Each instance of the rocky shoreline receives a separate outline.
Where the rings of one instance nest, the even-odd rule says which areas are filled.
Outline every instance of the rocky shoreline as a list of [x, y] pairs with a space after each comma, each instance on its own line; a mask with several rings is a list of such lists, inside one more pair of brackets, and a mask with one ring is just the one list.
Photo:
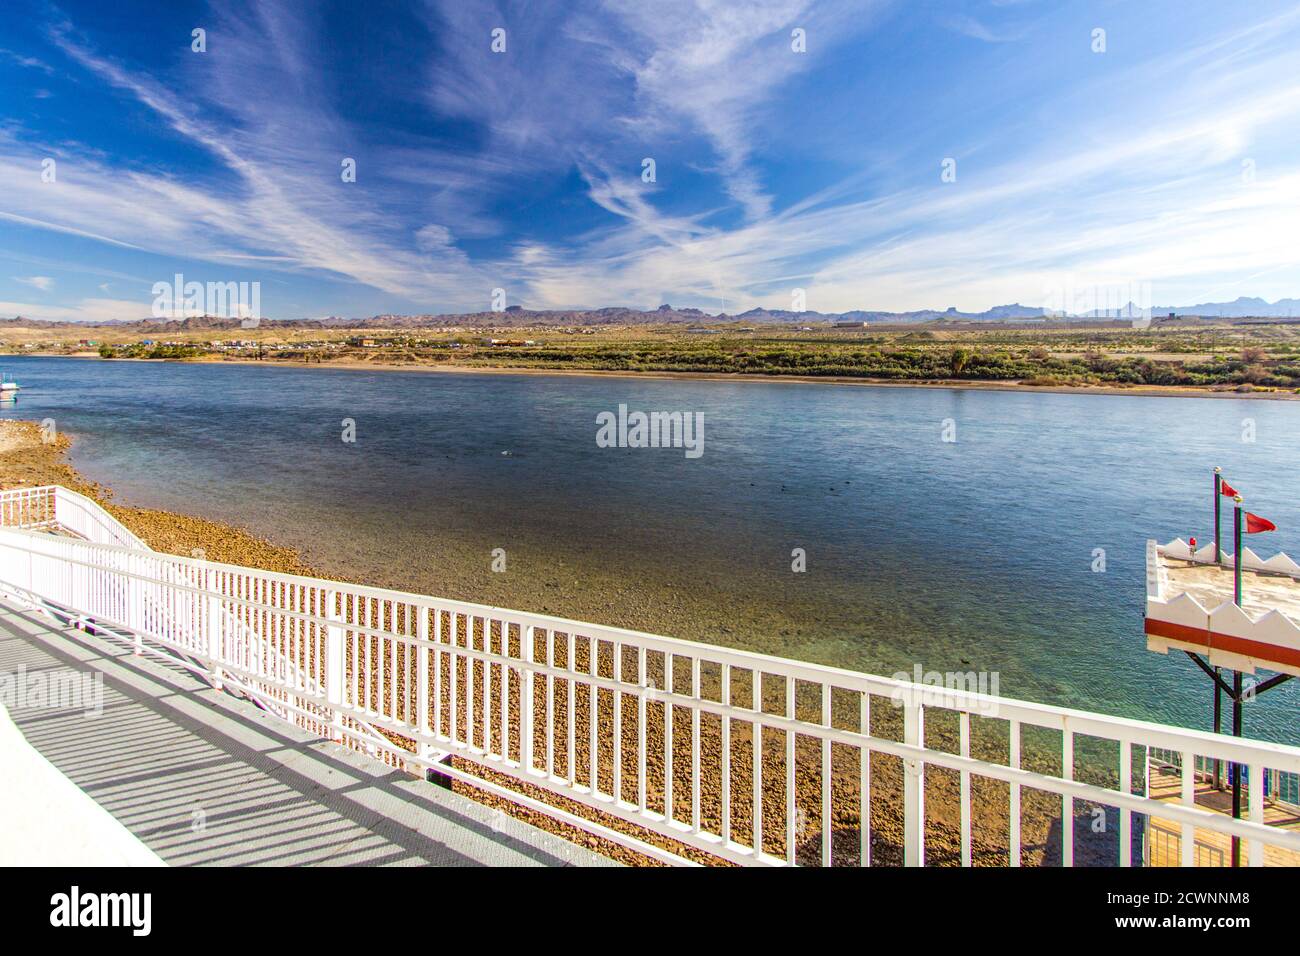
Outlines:
[[202, 556], [213, 561], [238, 564], [284, 573], [315, 574], [296, 549], [275, 544], [245, 529], [188, 515], [119, 505], [114, 502], [111, 489], [82, 477], [65, 459], [73, 439], [63, 432], [48, 437], [37, 423], [4, 419], [0, 424], [0, 489], [58, 484], [85, 495], [98, 503], [154, 549], [187, 557]]

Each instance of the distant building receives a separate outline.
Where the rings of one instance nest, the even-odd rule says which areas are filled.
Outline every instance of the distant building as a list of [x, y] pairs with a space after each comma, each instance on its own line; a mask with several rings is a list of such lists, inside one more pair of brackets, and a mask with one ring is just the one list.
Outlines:
[[839, 328], [864, 328], [869, 324], [864, 321], [838, 321], [834, 323], [834, 327]]

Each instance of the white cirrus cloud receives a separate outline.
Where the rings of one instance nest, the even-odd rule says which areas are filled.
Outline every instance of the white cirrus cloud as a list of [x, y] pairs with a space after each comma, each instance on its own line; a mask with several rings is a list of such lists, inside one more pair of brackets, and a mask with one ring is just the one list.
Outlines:
[[6, 318], [18, 317], [42, 321], [73, 322], [95, 324], [118, 320], [130, 321], [150, 318], [150, 302], [107, 298], [84, 298], [65, 305], [55, 305], [15, 301], [0, 301], [0, 323]]
[[[862, 32], [896, 27], [875, 14], [888, 4], [819, 0], [605, 0], [578, 8], [426, 0], [416, 8], [430, 37], [429, 54], [392, 73], [367, 68], [368, 96], [392, 94], [416, 120], [405, 127], [353, 117], [330, 96], [331, 54], [321, 17], [305, 4], [235, 1], [212, 12], [222, 52], [159, 71], [127, 64], [62, 23], [50, 37], [70, 62], [216, 162], [177, 167], [72, 144], [44, 149], [60, 160], [59, 182], [41, 183], [32, 159], [34, 144], [19, 126], [0, 126], [0, 221], [114, 245], [114, 257], [175, 256], [347, 286], [358, 302], [373, 289], [425, 311], [480, 308], [496, 285], [530, 307], [696, 304], [735, 312], [755, 305], [788, 307], [791, 287], [806, 288], [813, 309], [983, 307], [1018, 299], [1028, 304], [1062, 272], [1087, 282], [1114, 277], [1150, 280], [1160, 301], [1204, 301], [1215, 288], [1254, 294], [1300, 281], [1300, 255], [1287, 226], [1300, 202], [1300, 86], [1292, 64], [1300, 12], [1255, 21], [1131, 61], [1108, 58], [1104, 69], [1035, 91], [1033, 110], [993, 112], [948, 154], [873, 131], [826, 138], [849, 155], [865, 144], [871, 157], [781, 189], [771, 179], [790, 89], [815, 97], [811, 77]], [[947, 28], [990, 42], [1019, 35], [986, 10], [982, 20], [952, 20]], [[699, 191], [686, 202], [671, 183], [671, 149], [688, 157]], [[69, 300], [60, 308], [82, 316], [127, 308], [116, 299]], [[944, 100], [985, 108], [954, 73]], [[638, 164], [644, 155], [663, 155], [658, 184], [642, 183]], [[943, 155], [960, 156], [960, 180], [940, 185], [937, 164]], [[509, 55], [491, 53], [490, 30], [508, 28]], [[341, 157], [358, 158], [357, 183], [339, 181]], [[807, 31], [808, 53], [792, 53], [788, 35], [795, 26]], [[62, 264], [29, 263], [22, 269], [56, 271]], [[1242, 182], [1242, 161], [1249, 158], [1254, 180]]]

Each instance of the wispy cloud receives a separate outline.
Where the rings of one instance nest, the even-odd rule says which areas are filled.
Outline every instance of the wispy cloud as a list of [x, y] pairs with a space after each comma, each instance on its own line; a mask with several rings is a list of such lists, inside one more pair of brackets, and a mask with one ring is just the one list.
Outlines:
[[28, 285], [43, 291], [47, 291], [53, 287], [54, 281], [51, 277], [45, 276], [33, 276], [29, 277], [15, 277], [15, 281]]
[[[215, 88], [247, 114], [262, 110], [260, 122], [217, 129], [190, 104], [150, 78], [129, 70], [77, 38], [69, 27], [59, 27], [53, 39], [72, 59], [149, 108], [179, 136], [208, 152], [238, 178], [238, 187], [215, 187], [210, 183], [187, 183], [170, 176], [120, 170], [80, 160], [78, 186], [59, 181], [40, 192], [27, 188], [30, 210], [12, 214], [59, 229], [73, 229], [72, 220], [94, 223], [89, 232], [119, 243], [160, 251], [183, 248], [188, 255], [218, 261], [256, 260], [275, 267], [329, 271], [380, 290], [412, 297], [464, 297], [465, 284], [476, 279], [467, 261], [429, 260], [395, 238], [379, 235], [383, 224], [381, 213], [350, 197], [340, 176], [334, 175], [333, 194], [324, 193], [319, 169], [325, 156], [341, 156], [342, 135], [330, 147], [321, 142], [328, 117], [311, 108], [279, 117], [314, 140], [288, 152], [273, 141], [284, 134], [283, 126], [267, 123], [266, 97], [249, 85], [254, 66], [242, 56], [255, 57], [259, 48], [242, 43], [238, 27], [222, 38], [228, 46], [223, 58], [214, 58]], [[26, 173], [0, 155], [0, 181], [19, 182]], [[488, 280], [477, 276], [481, 288]]]
[[[1026, 55], [1061, 40], [1045, 6], [1005, 2], [943, 17], [902, 5], [834, 0], [665, 1], [610, 0], [581, 9], [427, 0], [405, 9], [401, 30], [414, 36], [400, 61], [343, 63], [325, 18], [303, 5], [267, 1], [213, 8], [208, 55], [155, 68], [64, 21], [49, 28], [53, 54], [153, 120], [160, 132], [201, 163], [35, 136], [18, 124], [0, 128], [0, 223], [109, 247], [145, 276], [177, 256], [317, 286], [314, 311], [330, 311], [334, 294], [427, 310], [482, 309], [497, 285], [529, 307], [673, 303], [788, 307], [792, 288], [805, 287], [812, 309], [983, 307], [1019, 297], [1029, 303], [1064, 272], [1082, 282], [1139, 278], [1192, 294], [1266, 273], [1272, 282], [1300, 281], [1300, 257], [1286, 226], [1300, 202], [1300, 83], [1289, 66], [1300, 20], [1291, 12], [1200, 35], [1135, 60], [1092, 59], [1089, 71], [1043, 66], [1032, 104], [997, 104], [979, 84], [986, 61], [1005, 54], [958, 38], [997, 43], [1030, 38]], [[879, 53], [911, 30], [983, 61], [912, 100], [912, 87], [930, 82], [931, 61], [876, 63], [858, 47]], [[896, 137], [881, 115], [928, 114], [938, 105], [946, 108], [916, 142]], [[113, 298], [82, 299], [57, 270], [69, 316], [126, 307]], [[842, 146], [833, 159], [797, 149], [812, 116], [819, 136]], [[938, 163], [946, 154], [960, 157], [957, 183], [941, 183]], [[645, 155], [660, 159], [661, 182], [641, 182], [639, 164]], [[342, 182], [338, 166], [345, 156], [358, 160], [358, 182]], [[506, 29], [508, 53], [491, 52], [491, 30]], [[59, 162], [57, 182], [41, 181], [43, 156]], [[806, 30], [807, 53], [790, 49], [794, 28]], [[989, 118], [963, 125], [960, 105]], [[362, 93], [347, 88], [358, 74], [370, 84]], [[262, 303], [277, 315], [274, 291]]]
[[11, 62], [23, 67], [38, 70], [48, 75], [52, 75], [56, 72], [53, 67], [39, 58], [25, 55], [6, 49], [0, 48], [0, 59]]
[[[1300, 271], [1300, 252], [1283, 237], [1299, 200], [1300, 164], [1246, 182], [1241, 167], [1244, 146], [1262, 129], [1288, 129], [1300, 116], [1300, 83], [1279, 84], [1274, 80], [1266, 95], [1189, 98], [1192, 105], [1166, 115], [1137, 134], [1110, 139], [1081, 150], [1075, 139], [1048, 141], [995, 166], [965, 173], [957, 184], [940, 184], [937, 163], [931, 185], [847, 202], [835, 186], [825, 192], [837, 200], [825, 203], [816, 195], [780, 213], [731, 231], [695, 229], [684, 241], [638, 251], [625, 234], [583, 251], [611, 250], [605, 258], [551, 263], [542, 287], [572, 294], [580, 275], [646, 303], [665, 289], [715, 297], [724, 289], [733, 303], [788, 308], [792, 286], [808, 287], [810, 307], [828, 310], [860, 308], [869, 303], [903, 309], [962, 303], [986, 306], [1023, 297], [1038, 305], [1046, 289], [1067, 280], [1081, 285], [1149, 280], [1175, 294], [1190, 278], [1263, 268]], [[1203, 59], [1199, 65], [1208, 82], [1238, 90], [1265, 88], [1262, 79], [1281, 73], [1281, 58], [1244, 64], [1226, 56]], [[1157, 60], [1109, 80], [1120, 88], [1139, 82], [1142, 74], [1167, 67]], [[1088, 199], [1083, 202], [1061, 201], [1063, 187]], [[626, 233], [647, 234], [636, 215]]]
[[117, 320], [132, 320], [150, 318], [149, 303], [103, 298], [86, 298], [67, 305], [51, 305], [47, 303], [35, 303], [16, 301], [0, 301], [0, 318], [19, 317], [41, 321], [69, 321], [87, 323], [100, 323]]
[[989, 43], [1009, 43], [1023, 39], [1027, 31], [1025, 27], [993, 29], [972, 16], [961, 14], [954, 14], [941, 17], [939, 22], [948, 29], [963, 36]]

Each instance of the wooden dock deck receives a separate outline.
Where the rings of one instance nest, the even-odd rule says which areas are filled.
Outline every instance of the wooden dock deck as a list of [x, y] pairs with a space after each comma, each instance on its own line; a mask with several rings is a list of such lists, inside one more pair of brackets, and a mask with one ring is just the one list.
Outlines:
[[[1146, 852], [1146, 865], [1158, 867], [1178, 867], [1181, 861], [1182, 835], [1181, 824], [1152, 816], [1149, 823]], [[1194, 834], [1194, 861], [1196, 866], [1232, 866], [1231, 837], [1196, 827]], [[1152, 763], [1148, 782], [1150, 798], [1176, 803], [1181, 800], [1181, 779], [1177, 769]], [[1232, 803], [1231, 788], [1216, 789], [1210, 780], [1197, 778], [1193, 797], [1197, 806], [1230, 815]], [[1285, 804], [1265, 803], [1264, 822], [1270, 826], [1300, 831], [1300, 810]], [[1300, 867], [1300, 852], [1265, 845], [1264, 850], [1264, 866]], [[1246, 815], [1247, 795], [1243, 787], [1242, 816]], [[1241, 846], [1242, 866], [1246, 863], [1247, 846]]]

